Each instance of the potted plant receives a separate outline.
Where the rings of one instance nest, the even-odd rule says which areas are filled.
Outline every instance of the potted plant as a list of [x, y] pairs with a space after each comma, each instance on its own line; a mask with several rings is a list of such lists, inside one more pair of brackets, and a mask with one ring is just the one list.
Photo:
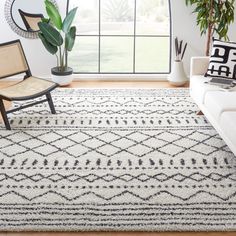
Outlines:
[[195, 7], [194, 11], [192, 12], [197, 14], [197, 25], [199, 25], [200, 29], [201, 35], [206, 34], [207, 34], [206, 56], [209, 56], [210, 46], [211, 44], [211, 40], [215, 32], [219, 37], [221, 39], [228, 40], [228, 33], [229, 25], [234, 22], [234, 4], [235, 0], [185, 0], [186, 5], [194, 5]]
[[68, 66], [68, 58], [67, 56], [68, 52], [72, 51], [75, 42], [76, 32], [76, 27], [72, 25], [74, 18], [76, 14], [77, 8], [72, 9], [67, 15], [63, 21], [61, 16], [57, 8], [53, 3], [48, 0], [45, 0], [45, 5], [46, 9], [49, 19], [43, 19], [38, 24], [40, 30], [38, 34], [43, 44], [47, 51], [53, 55], [56, 55], [57, 59], [57, 66], [51, 69], [52, 76], [52, 80], [62, 86], [68, 85], [72, 82], [73, 78], [73, 69]]

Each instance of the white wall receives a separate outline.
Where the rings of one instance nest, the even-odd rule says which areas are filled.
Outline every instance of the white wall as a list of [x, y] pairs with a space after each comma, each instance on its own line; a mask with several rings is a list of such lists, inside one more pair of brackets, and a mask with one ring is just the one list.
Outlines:
[[[5, 19], [4, 12], [4, 10], [5, 0], [0, 0], [0, 27], [1, 31], [0, 36], [0, 43], [6, 42], [11, 40], [20, 39], [22, 43], [25, 53], [33, 75], [37, 76], [46, 77], [50, 76], [50, 69], [56, 65], [56, 57], [52, 55], [49, 54], [45, 49], [40, 41], [40, 40], [22, 38], [12, 31], [12, 30], [8, 25]], [[60, 10], [66, 9], [65, 8], [65, 0], [59, 0], [60, 6], [59, 4]]]
[[[195, 15], [191, 14], [192, 10], [190, 7], [185, 7], [185, 0], [171, 0], [172, 10], [173, 34], [173, 40], [175, 36], [177, 36], [187, 42], [188, 42], [188, 47], [184, 61], [186, 72], [189, 73], [189, 64], [191, 56], [204, 55], [205, 49], [205, 37], [200, 37], [199, 29], [196, 25], [196, 19]], [[54, 56], [50, 55], [44, 48], [39, 40], [35, 40], [22, 38], [13, 32], [6, 22], [4, 15], [4, 8], [5, 0], [0, 0], [0, 27], [1, 31], [0, 36], [0, 43], [20, 38], [21, 40], [33, 74], [37, 76], [41, 76], [45, 77], [50, 75], [50, 68], [56, 65], [56, 60]], [[236, 17], [235, 19], [235, 23], [231, 26], [229, 34], [231, 40], [236, 42], [236, 34], [234, 33], [236, 26]], [[61, 12], [65, 12], [66, 0], [57, 0]]]
[[[189, 7], [186, 7], [185, 2], [185, 0], [171, 0], [172, 15], [173, 27], [173, 40], [175, 36], [176, 36], [188, 43], [188, 48], [184, 59], [185, 69], [187, 74], [189, 74], [190, 68], [190, 58], [193, 56], [204, 56], [205, 54], [206, 42], [206, 36], [200, 36], [200, 31], [198, 27], [197, 25], [196, 27], [196, 15], [192, 14], [193, 8]], [[229, 33], [229, 37], [231, 41], [236, 41], [236, 36], [235, 32], [236, 24], [236, 15], [235, 18], [235, 22], [230, 28]]]

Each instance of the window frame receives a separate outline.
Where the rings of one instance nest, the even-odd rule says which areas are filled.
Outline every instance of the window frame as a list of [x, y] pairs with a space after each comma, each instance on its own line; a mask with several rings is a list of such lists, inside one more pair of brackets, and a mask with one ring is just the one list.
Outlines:
[[[81, 75], [112, 75], [116, 77], [116, 75], [122, 75], [120, 76], [126, 75], [132, 77], [130, 76], [141, 75], [151, 75], [149, 76], [158, 75], [158, 78], [159, 77], [163, 75], [167, 75], [171, 73], [172, 65], [172, 15], [171, 4], [171, 0], [167, 0], [169, 5], [169, 30], [170, 34], [168, 35], [136, 35], [137, 4], [137, 0], [134, 0], [135, 4], [134, 9], [134, 35], [107, 35], [101, 34], [101, 0], [97, 0], [99, 1], [99, 15], [98, 30], [99, 34], [98, 35], [84, 34], [82, 35], [76, 34], [76, 37], [98, 37], [98, 72], [74, 72], [74, 74]], [[169, 70], [166, 72], [137, 72], [135, 71], [136, 61], [136, 39], [137, 37], [150, 38], [150, 37], [159, 38], [169, 38]], [[133, 72], [101, 72], [101, 37], [128, 37], [133, 38], [134, 42], [133, 55]], [[68, 14], [69, 10], [70, 0], [67, 0], [66, 7], [66, 15]]]

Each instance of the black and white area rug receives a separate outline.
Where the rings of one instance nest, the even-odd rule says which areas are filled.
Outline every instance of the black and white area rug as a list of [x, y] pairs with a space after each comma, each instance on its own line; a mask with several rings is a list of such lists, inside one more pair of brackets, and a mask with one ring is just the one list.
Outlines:
[[67, 231], [107, 230], [112, 231], [167, 231], [236, 230], [236, 158], [204, 117], [195, 115], [197, 108], [186, 89], [59, 89], [52, 94], [58, 115], [50, 115], [47, 103], [18, 112], [11, 116], [12, 131], [6, 131], [4, 127], [0, 126], [0, 231], [26, 231], [30, 230]]

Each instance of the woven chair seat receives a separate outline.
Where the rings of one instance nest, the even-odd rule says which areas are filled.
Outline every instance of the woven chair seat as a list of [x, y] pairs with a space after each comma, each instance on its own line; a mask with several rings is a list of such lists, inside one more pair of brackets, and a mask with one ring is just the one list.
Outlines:
[[[47, 102], [52, 114], [56, 114], [56, 112], [51, 95], [51, 91], [55, 89], [59, 84], [42, 79], [32, 76], [32, 74], [25, 56], [20, 40], [15, 40], [9, 42], [0, 44], [0, 79], [20, 74], [20, 75], [24, 74], [24, 80], [20, 82], [5, 88], [0, 89], [0, 112], [6, 128], [7, 130], [11, 130], [11, 126], [8, 118], [8, 114], [33, 106], [37, 105], [41, 103]], [[5, 107], [4, 100], [13, 101], [34, 100], [29, 103], [22, 104], [21, 106], [8, 110], [7, 111]], [[36, 100], [34, 98], [43, 97], [44, 95], [44, 99]]]
[[34, 98], [42, 95], [45, 91], [54, 89], [57, 85], [53, 82], [52, 82], [42, 79], [37, 78], [32, 76], [18, 83], [2, 89], [0, 89], [0, 96], [8, 100], [24, 100], [30, 98]]

